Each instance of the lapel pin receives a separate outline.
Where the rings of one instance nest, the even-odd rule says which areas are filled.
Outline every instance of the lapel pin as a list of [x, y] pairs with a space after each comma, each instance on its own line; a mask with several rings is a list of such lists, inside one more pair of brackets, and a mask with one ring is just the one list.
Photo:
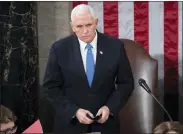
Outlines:
[[100, 54], [103, 54], [102, 50], [101, 52], [100, 50]]

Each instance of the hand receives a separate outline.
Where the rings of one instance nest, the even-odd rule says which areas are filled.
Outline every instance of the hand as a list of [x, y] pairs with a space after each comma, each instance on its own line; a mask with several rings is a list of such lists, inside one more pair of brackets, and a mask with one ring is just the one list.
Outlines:
[[93, 123], [93, 120], [92, 120], [87, 117], [87, 113], [93, 118], [94, 118], [93, 114], [88, 111], [89, 110], [82, 109], [78, 109], [76, 113], [76, 116], [80, 123], [85, 124], [89, 124]]
[[102, 115], [102, 117], [98, 120], [98, 124], [99, 123], [103, 124], [106, 120], [108, 120], [110, 112], [109, 108], [106, 106], [104, 106], [100, 108], [96, 116], [98, 115]]

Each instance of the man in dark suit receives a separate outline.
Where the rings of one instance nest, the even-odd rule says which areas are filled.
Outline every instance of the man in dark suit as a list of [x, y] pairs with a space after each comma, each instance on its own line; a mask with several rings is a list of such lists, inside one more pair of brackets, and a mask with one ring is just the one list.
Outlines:
[[[46, 88], [45, 94], [46, 99], [54, 106], [56, 112], [55, 114], [54, 133], [65, 134], [80, 134], [90, 132], [100, 132], [103, 134], [115, 134], [116, 131], [119, 131], [119, 119], [118, 121], [119, 112], [126, 103], [132, 92], [134, 87], [134, 82], [130, 65], [124, 48], [124, 44], [118, 39], [101, 33], [96, 30], [97, 23], [98, 21], [93, 10], [90, 6], [81, 4], [74, 8], [71, 13], [71, 24], [74, 34], [58, 41], [53, 44], [51, 48], [45, 73], [43, 87]], [[100, 119], [96, 121], [92, 120], [96, 115], [101, 115]]]

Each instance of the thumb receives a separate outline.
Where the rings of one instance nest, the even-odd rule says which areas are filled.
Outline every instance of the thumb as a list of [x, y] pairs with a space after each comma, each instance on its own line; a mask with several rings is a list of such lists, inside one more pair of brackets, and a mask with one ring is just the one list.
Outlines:
[[99, 110], [96, 115], [97, 116], [102, 114], [102, 109], [99, 109]]

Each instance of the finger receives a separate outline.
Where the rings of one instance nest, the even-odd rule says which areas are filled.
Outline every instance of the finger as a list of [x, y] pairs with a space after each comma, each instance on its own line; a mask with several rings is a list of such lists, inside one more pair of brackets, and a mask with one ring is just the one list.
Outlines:
[[102, 123], [104, 119], [105, 118], [101, 116], [101, 118], [97, 121], [100, 123]]
[[79, 122], [83, 124], [87, 124], [87, 123], [84, 118], [84, 116], [82, 116], [79, 118]]
[[80, 123], [84, 124], [88, 124], [85, 120], [81, 120]]
[[106, 120], [106, 118], [104, 118], [100, 120], [99, 123], [103, 124]]
[[96, 115], [97, 116], [102, 115], [102, 111], [103, 113], [102, 109], [99, 109], [99, 110]]
[[87, 112], [89, 115], [90, 116], [93, 118], [94, 118], [94, 115], [90, 112], [89, 111]]
[[101, 122], [104, 123], [108, 120], [109, 116], [105, 116], [103, 121]]
[[86, 113], [82, 115], [80, 119], [81, 123], [88, 124], [90, 124], [92, 121], [89, 117], [88, 118], [86, 114], [88, 113]]
[[104, 123], [108, 118], [109, 116], [104, 112], [103, 111], [102, 116], [98, 122], [100, 123]]
[[81, 121], [81, 123], [86, 124], [91, 124], [92, 120], [91, 120], [86, 117], [87, 118], [83, 118]]
[[90, 124], [94, 121], [93, 120], [86, 116], [85, 116], [83, 120], [87, 123]]
[[96, 116], [102, 115], [101, 116], [101, 118], [97, 121], [100, 123], [102, 123], [104, 119], [105, 115], [104, 111], [101, 109], [100, 109], [97, 114]]

